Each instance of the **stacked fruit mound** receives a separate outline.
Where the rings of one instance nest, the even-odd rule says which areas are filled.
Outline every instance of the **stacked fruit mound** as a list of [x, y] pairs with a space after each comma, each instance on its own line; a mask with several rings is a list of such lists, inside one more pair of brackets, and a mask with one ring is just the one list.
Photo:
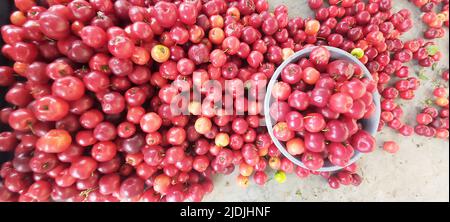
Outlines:
[[443, 26], [449, 27], [449, 0], [410, 0], [413, 4], [420, 8], [423, 13], [421, 17], [423, 22], [429, 27], [424, 33], [424, 37], [428, 39], [440, 38], [444, 38], [445, 32]]
[[[314, 69], [323, 70], [307, 60], [295, 67], [302, 78], [290, 94], [287, 86], [298, 77], [285, 74], [284, 84], [280, 83], [276, 96], [305, 97], [292, 100], [288, 107], [302, 106], [307, 99], [310, 103], [325, 104], [312, 98], [324, 99], [329, 96], [329, 105], [307, 115], [303, 126], [311, 133], [290, 141], [296, 154], [301, 143], [317, 146], [316, 152], [333, 149], [332, 162], [342, 166], [350, 155], [349, 145], [362, 150], [359, 141], [374, 143], [373, 139], [356, 129], [355, 120], [369, 116], [372, 107], [369, 94], [377, 89], [384, 94], [383, 110], [392, 114], [392, 118], [384, 119], [380, 127], [385, 123], [405, 135], [411, 135], [415, 129], [401, 122], [402, 111], [395, 98], [411, 99], [419, 85], [419, 79], [409, 76], [408, 68], [402, 64], [418, 59], [423, 66], [431, 66], [442, 58], [434, 44], [418, 40], [407, 45], [398, 38], [413, 26], [409, 10], [391, 11], [392, 0], [329, 0], [327, 5], [321, 0], [308, 0], [309, 5], [316, 13], [316, 18], [289, 18], [286, 5], [277, 6], [271, 14], [267, 0], [170, 0], [14, 0], [17, 10], [10, 15], [11, 24], [0, 27], [3, 40], [2, 53], [12, 61], [12, 66], [0, 66], [0, 86], [7, 91], [3, 96], [6, 103], [0, 112], [0, 121], [5, 129], [0, 134], [0, 153], [11, 158], [1, 165], [0, 201], [200, 201], [213, 190], [212, 177], [217, 174], [231, 174], [238, 165], [240, 175], [237, 183], [247, 187], [250, 176], [259, 186], [268, 182], [267, 165], [278, 171], [274, 178], [284, 182], [285, 173], [295, 172], [301, 179], [315, 173], [319, 164], [308, 164], [311, 169], [296, 167], [273, 145], [266, 128], [260, 125], [262, 102], [247, 102], [248, 97], [238, 96], [245, 103], [235, 103], [234, 111], [246, 115], [230, 115], [210, 102], [191, 102], [183, 105], [190, 115], [176, 115], [170, 104], [179, 93], [191, 93], [186, 89], [197, 91], [208, 101], [222, 102], [215, 91], [202, 86], [209, 80], [216, 80], [221, 86], [220, 97], [227, 89], [223, 86], [227, 81], [267, 81], [281, 63], [295, 52], [307, 47], [325, 45], [337, 47], [353, 53], [365, 64], [372, 74], [375, 82], [359, 79], [359, 68], [341, 82], [321, 75]], [[333, 188], [350, 184], [359, 185], [361, 181], [354, 163], [336, 174], [321, 173]], [[448, 139], [448, 95], [439, 100], [443, 110], [439, 115], [446, 126], [421, 121], [422, 126], [439, 128], [439, 137]], [[327, 140], [346, 141], [354, 133], [347, 145], [324, 146], [313, 132], [324, 130], [323, 126], [328, 130], [322, 134]], [[394, 76], [400, 77], [399, 89], [386, 87]], [[348, 137], [336, 131], [342, 124], [346, 124]], [[301, 127], [294, 121], [286, 121], [286, 127]], [[340, 121], [332, 121], [336, 114], [343, 114]], [[319, 155], [308, 150], [311, 158]], [[337, 87], [341, 92], [329, 91]], [[332, 68], [336, 60], [327, 65]], [[308, 91], [313, 85], [317, 90]], [[357, 94], [365, 89], [368, 93]], [[374, 149], [371, 144], [366, 151]]]
[[363, 153], [370, 153], [376, 148], [375, 139], [367, 132], [360, 128], [358, 121], [372, 117], [376, 109], [372, 95], [377, 85], [366, 78], [362, 78], [363, 72], [359, 66], [350, 61], [338, 59], [333, 61], [330, 60], [330, 52], [324, 47], [317, 47], [310, 52], [309, 59], [303, 57], [297, 64], [291, 63], [282, 71], [281, 80], [274, 85], [272, 92], [272, 98], [276, 100], [271, 104], [270, 111], [271, 117], [277, 122], [273, 129], [274, 135], [279, 141], [285, 142], [287, 151], [294, 156], [301, 156], [301, 160], [309, 170], [318, 170], [324, 166], [324, 155], [331, 164], [342, 167], [349, 165], [349, 161], [354, 155], [354, 149]]

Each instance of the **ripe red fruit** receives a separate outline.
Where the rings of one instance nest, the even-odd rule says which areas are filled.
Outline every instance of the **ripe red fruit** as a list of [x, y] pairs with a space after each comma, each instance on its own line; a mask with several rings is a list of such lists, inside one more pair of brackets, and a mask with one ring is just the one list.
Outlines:
[[129, 177], [122, 182], [120, 186], [119, 192], [121, 197], [126, 198], [131, 198], [139, 196], [144, 192], [144, 186], [145, 188], [144, 180], [136, 176], [131, 176], [133, 177]]
[[60, 120], [66, 116], [68, 114], [69, 110], [69, 104], [64, 100], [60, 98], [53, 96], [45, 96], [35, 101], [35, 102], [32, 107], [33, 112], [37, 119], [41, 120], [42, 121], [56, 121]]
[[21, 107], [23, 107], [27, 105], [31, 102], [33, 98], [30, 92], [26, 86], [25, 84], [17, 83], [9, 89], [6, 93], [5, 97], [5, 101], [14, 105]]
[[262, 63], [264, 59], [264, 55], [261, 52], [257, 51], [253, 51], [248, 55], [247, 60], [248, 64], [252, 67], [254, 68], [258, 68]]
[[295, 135], [293, 131], [289, 130], [287, 123], [283, 122], [279, 122], [274, 126], [273, 131], [275, 136], [278, 140], [286, 142], [293, 138]]
[[308, 21], [305, 24], [305, 30], [306, 34], [312, 36], [316, 34], [319, 31], [320, 27], [320, 22], [316, 20], [313, 19]]
[[80, 158], [74, 161], [71, 165], [69, 169], [70, 176], [71, 176], [77, 179], [81, 179], [81, 180], [89, 178], [96, 169], [98, 165], [96, 161], [93, 158], [89, 157], [80, 157]]
[[346, 80], [349, 80], [355, 73], [355, 69], [356, 69], [354, 64], [348, 61], [342, 60], [336, 60], [330, 63], [329, 63], [327, 67], [327, 71], [330, 76], [331, 77], [338, 82], [342, 82]]
[[49, 182], [42, 180], [38, 181], [37, 181], [34, 183], [28, 188], [27, 195], [28, 196], [36, 200], [41, 201], [48, 201], [49, 198], [52, 191], [52, 186]]
[[285, 120], [290, 130], [301, 132], [299, 131], [303, 131], [304, 127], [304, 118], [302, 114], [296, 111], [292, 111], [288, 113], [287, 112]]
[[288, 98], [291, 93], [291, 89], [290, 85], [284, 82], [276, 82], [272, 89], [272, 95], [275, 99], [280, 100], [287, 100]]
[[91, 151], [91, 154], [93, 158], [97, 161], [102, 162], [106, 162], [112, 160], [115, 156], [117, 151], [117, 147], [116, 146], [113, 142], [107, 141], [102, 141], [104, 142], [100, 142], [94, 145]]
[[86, 26], [80, 31], [80, 36], [85, 44], [93, 48], [100, 48], [104, 46], [106, 44], [107, 40], [106, 32], [101, 28], [96, 26]]
[[18, 109], [10, 114], [8, 118], [8, 123], [10, 127], [16, 130], [21, 131], [25, 131], [25, 132], [30, 130], [34, 127], [33, 126], [37, 121], [32, 112], [28, 109]]
[[304, 117], [304, 126], [307, 131], [312, 133], [316, 133], [321, 131], [325, 128], [326, 124], [326, 122], [322, 115], [317, 113], [311, 113]]
[[[168, 28], [174, 26], [177, 20], [178, 16], [177, 14], [178, 10], [175, 4], [170, 2], [161, 1], [157, 3], [156, 3], [154, 7], [154, 12], [152, 16], [154, 16], [158, 22], [161, 27]], [[185, 21], [185, 16], [181, 16], [184, 17], [183, 19]]]
[[363, 97], [366, 92], [366, 87], [363, 82], [358, 79], [353, 79], [349, 81], [344, 83], [340, 88], [340, 91], [349, 95], [355, 100], [360, 98]]
[[13, 150], [16, 146], [18, 142], [14, 133], [5, 131], [0, 133], [0, 152], [9, 152]]
[[301, 155], [305, 150], [305, 145], [303, 140], [299, 138], [294, 138], [286, 143], [286, 148], [288, 152], [292, 155]]
[[79, 79], [75, 77], [71, 76], [69, 76], [65, 77], [59, 78], [55, 80], [52, 86], [52, 90], [53, 94], [67, 101], [74, 101], [79, 99], [82, 98], [85, 92], [85, 87], [82, 81]]
[[416, 118], [417, 123], [422, 125], [426, 125], [430, 124], [433, 120], [433, 117], [430, 115], [426, 113], [421, 113], [417, 115]]
[[166, 136], [168, 144], [169, 143], [172, 145], [180, 145], [185, 142], [186, 138], [186, 132], [183, 128], [179, 127], [173, 127], [168, 130]]
[[180, 21], [188, 25], [194, 25], [196, 22], [198, 14], [198, 9], [195, 4], [188, 2], [183, 2], [179, 5], [178, 9], [178, 13]]
[[253, 176], [253, 178], [256, 184], [260, 185], [261, 186], [265, 185], [266, 181], [267, 183], [268, 178], [267, 174], [265, 172], [261, 171], [257, 171]]
[[302, 70], [300, 66], [296, 64], [288, 64], [283, 70], [281, 74], [281, 77], [284, 82], [291, 84], [295, 84], [299, 82], [301, 80], [302, 76]]
[[167, 190], [168, 191], [171, 181], [170, 177], [164, 174], [159, 174], [161, 175], [156, 176], [153, 183], [153, 189], [157, 192], [162, 194], [166, 194]]
[[339, 189], [340, 187], [340, 183], [337, 177], [334, 176], [330, 176], [332, 177], [328, 178], [328, 182], [329, 186], [333, 189]]
[[307, 109], [309, 105], [309, 96], [304, 92], [297, 90], [295, 90], [289, 97], [288, 99], [289, 105], [290, 106], [297, 109], [301, 111]]
[[376, 142], [373, 136], [372, 136], [367, 132], [363, 130], [359, 130], [357, 133], [352, 136], [350, 140], [351, 142], [352, 147], [357, 150], [364, 153], [368, 153], [373, 152], [376, 146]]
[[154, 113], [147, 113], [141, 118], [140, 123], [141, 128], [144, 132], [149, 133], [155, 132], [160, 128], [162, 124], [162, 120], [160, 116], [158, 114]]
[[330, 109], [336, 112], [341, 113], [345, 113], [349, 112], [353, 105], [353, 101], [352, 97], [345, 93], [335, 93], [337, 94], [333, 94], [330, 98], [329, 105]]
[[328, 64], [330, 57], [330, 53], [327, 48], [323, 47], [316, 47], [311, 51], [309, 61], [316, 66], [323, 66], [327, 64]]
[[442, 87], [438, 87], [434, 89], [433, 94], [434, 96], [439, 98], [441, 97], [445, 97], [447, 95], [447, 91], [446, 88]]
[[71, 136], [68, 132], [64, 130], [54, 129], [45, 134], [44, 136], [39, 138], [36, 143], [36, 148], [41, 151], [48, 153], [60, 153], [64, 151], [70, 147], [72, 140]]
[[312, 67], [307, 67], [303, 69], [302, 78], [302, 80], [306, 83], [310, 85], [315, 85], [320, 78], [320, 72], [316, 69]]
[[114, 92], [110, 92], [112, 93], [108, 93], [104, 94], [101, 100], [102, 109], [104, 113], [109, 114], [118, 114], [122, 112], [125, 108], [125, 99], [120, 93]]
[[126, 59], [130, 58], [133, 54], [135, 48], [134, 44], [131, 39], [128, 38], [124, 36], [119, 35], [114, 37], [109, 40], [108, 45], [109, 52], [114, 56], [120, 59]]
[[398, 151], [400, 148], [398, 144], [396, 142], [392, 141], [386, 141], [383, 145], [383, 150], [385, 150], [385, 151], [390, 153], [394, 153], [398, 152]]
[[337, 120], [332, 120], [327, 123], [326, 128], [324, 135], [326, 139], [332, 142], [343, 142], [347, 140], [349, 136], [350, 136], [349, 131], [345, 123], [341, 121]]
[[130, 34], [132, 38], [144, 40], [153, 39], [154, 34], [149, 24], [141, 21], [137, 21], [132, 24], [130, 28]]
[[323, 152], [326, 148], [326, 144], [324, 135], [320, 133], [305, 133], [304, 135], [305, 145], [306, 149], [307, 149], [312, 152], [318, 153]]
[[70, 26], [68, 21], [64, 18], [56, 13], [44, 12], [39, 17], [39, 25], [40, 29], [44, 34], [50, 38], [57, 40], [60, 40], [65, 38], [69, 36], [70, 32]]
[[308, 4], [310, 8], [314, 10], [314, 9], [318, 9], [322, 7], [323, 3], [323, 0], [308, 0]]
[[301, 160], [306, 167], [311, 170], [317, 170], [324, 166], [324, 161], [322, 157], [322, 156], [317, 153], [310, 152], [306, 152], [302, 155]]
[[348, 185], [352, 184], [353, 180], [352, 174], [350, 172], [346, 171], [339, 171], [336, 175], [337, 178], [342, 185]]

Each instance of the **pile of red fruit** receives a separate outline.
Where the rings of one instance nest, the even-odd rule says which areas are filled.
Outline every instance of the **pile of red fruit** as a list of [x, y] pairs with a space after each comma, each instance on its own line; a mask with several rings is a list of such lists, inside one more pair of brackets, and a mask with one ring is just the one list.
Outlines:
[[[213, 174], [230, 174], [239, 165], [238, 184], [247, 185], [251, 175], [256, 183], [263, 186], [268, 180], [267, 167], [287, 173], [295, 172], [301, 179], [318, 172], [296, 167], [287, 159], [281, 156], [264, 127], [259, 125], [262, 103], [236, 103], [235, 111], [246, 115], [227, 115], [222, 109], [216, 110], [214, 104], [193, 102], [184, 105], [191, 115], [174, 115], [170, 103], [175, 96], [187, 89], [170, 83], [183, 82], [190, 89], [198, 90], [206, 99], [218, 95], [202, 86], [207, 80], [216, 80], [222, 85], [220, 95], [225, 92], [224, 81], [269, 80], [277, 66], [296, 51], [315, 45], [327, 45], [337, 47], [353, 53], [368, 67], [379, 87], [365, 87], [368, 92], [377, 89], [383, 93], [392, 75], [396, 75], [407, 80], [407, 88], [401, 98], [411, 98], [415, 89], [419, 86], [417, 78], [409, 77], [408, 68], [402, 65], [414, 58], [414, 50], [399, 40], [400, 35], [413, 27], [409, 10], [391, 11], [392, 0], [330, 0], [327, 6], [320, 0], [308, 0], [309, 5], [316, 11], [316, 19], [298, 17], [289, 19], [287, 6], [280, 5], [270, 14], [268, 0], [176, 0], [172, 1], [150, 0], [14, 0], [17, 10], [10, 15], [11, 25], [1, 26], [1, 35], [6, 44], [1, 49], [3, 54], [15, 63], [10, 67], [0, 67], [0, 87], [7, 89], [4, 99], [9, 104], [0, 111], [0, 122], [9, 129], [0, 133], [0, 152], [7, 152], [11, 159], [1, 165], [0, 201], [199, 201], [213, 189]], [[402, 110], [395, 102], [395, 89], [383, 102], [383, 110], [391, 112], [394, 118], [382, 121], [406, 135], [411, 135], [413, 129], [401, 123]], [[360, 185], [361, 179], [356, 173], [356, 165], [352, 164], [334, 175], [321, 173], [333, 188], [349, 184]], [[299, 66], [306, 74], [293, 90], [322, 83], [328, 85], [326, 80], [304, 64]], [[332, 115], [331, 110], [321, 109], [321, 115]], [[358, 80], [348, 80], [351, 91]], [[342, 93], [335, 93], [336, 100], [340, 100]], [[323, 90], [315, 90], [322, 96]], [[312, 123], [311, 128], [319, 128]]]
[[418, 40], [412, 40], [405, 43], [405, 48], [409, 50], [413, 53], [413, 59], [418, 61], [418, 64], [423, 67], [431, 67], [435, 64], [440, 61], [442, 57], [442, 53], [439, 50], [437, 45], [433, 42], [426, 42], [421, 39], [416, 39]]
[[[447, 88], [441, 86], [437, 86], [433, 91], [433, 95], [435, 99], [431, 99], [427, 101], [427, 106], [416, 117], [416, 121], [418, 125], [415, 128], [416, 134], [423, 136], [430, 137], [434, 137], [442, 139], [449, 139], [449, 103], [448, 92]], [[442, 79], [448, 83], [448, 69], [442, 73]]]
[[424, 33], [424, 38], [431, 39], [440, 38], [444, 37], [445, 33], [443, 26], [449, 27], [449, 0], [410, 0], [413, 4], [420, 8], [423, 13], [421, 17], [423, 22], [429, 27]]
[[376, 83], [363, 77], [363, 71], [359, 66], [350, 61], [338, 59], [332, 61], [329, 50], [324, 47], [317, 47], [312, 50], [308, 58], [299, 59], [298, 64], [292, 63], [285, 67], [281, 73], [281, 80], [275, 84], [271, 92], [272, 97], [275, 101], [270, 105], [270, 114], [276, 123], [273, 128], [274, 137], [285, 144], [287, 150], [290, 154], [299, 158], [309, 170], [318, 170], [324, 166], [325, 160], [336, 166], [344, 167], [348, 165], [356, 150], [363, 153], [369, 153], [375, 150], [376, 144], [375, 139], [367, 132], [362, 129], [358, 122], [363, 119], [368, 119], [372, 117], [376, 109], [372, 95], [376, 88]]

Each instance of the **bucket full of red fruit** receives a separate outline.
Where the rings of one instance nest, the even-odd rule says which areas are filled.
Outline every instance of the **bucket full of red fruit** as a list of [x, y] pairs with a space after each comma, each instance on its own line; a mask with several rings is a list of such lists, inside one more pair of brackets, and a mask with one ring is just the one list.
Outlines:
[[325, 46], [317, 47], [312, 46], [303, 49], [287, 59], [279, 66], [269, 82], [264, 103], [264, 110], [266, 126], [272, 139], [282, 154], [295, 164], [304, 168], [319, 172], [336, 171], [355, 162], [365, 153], [372, 152], [376, 146], [374, 137], [376, 133], [380, 119], [380, 96], [370, 73], [364, 65], [355, 57], [345, 51], [337, 48]]

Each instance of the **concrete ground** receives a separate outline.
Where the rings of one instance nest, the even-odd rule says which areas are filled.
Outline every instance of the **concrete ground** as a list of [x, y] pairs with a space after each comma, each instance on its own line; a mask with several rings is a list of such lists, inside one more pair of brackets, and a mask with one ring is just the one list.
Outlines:
[[[276, 201], [328, 201], [332, 202], [339, 201], [419, 201], [449, 201], [449, 141], [430, 139], [416, 136], [405, 138], [400, 136], [386, 127], [377, 137], [380, 148], [383, 141], [393, 140], [399, 143], [401, 150], [395, 155], [389, 154], [379, 149], [373, 153], [365, 156], [359, 161], [359, 173], [365, 178], [360, 187], [345, 187], [338, 190], [332, 190], [321, 177], [315, 176], [302, 180], [293, 175], [289, 175], [285, 184], [279, 184], [272, 180], [262, 187], [252, 183], [248, 189], [242, 189], [236, 183], [236, 172], [231, 176], [220, 176], [215, 178], [215, 188], [212, 194], [208, 195], [204, 201], [246, 201], [253, 202]], [[425, 82], [418, 92], [415, 101], [402, 103], [406, 114], [405, 121], [411, 124], [415, 124], [415, 114], [423, 105], [423, 101], [430, 97], [433, 84], [431, 80]], [[422, 36], [425, 26], [420, 20], [420, 11], [407, 0], [394, 0], [395, 11], [405, 7], [413, 11], [414, 23], [414, 29], [403, 36], [404, 41]], [[306, 17], [312, 15], [306, 0], [269, 0], [271, 7], [281, 4], [289, 6], [289, 15]], [[448, 29], [445, 38], [436, 41], [445, 56], [438, 67], [443, 68], [449, 68], [449, 38]], [[438, 79], [437, 73], [427, 69], [427, 75], [432, 79]], [[420, 69], [412, 63], [411, 68], [416, 72]]]

